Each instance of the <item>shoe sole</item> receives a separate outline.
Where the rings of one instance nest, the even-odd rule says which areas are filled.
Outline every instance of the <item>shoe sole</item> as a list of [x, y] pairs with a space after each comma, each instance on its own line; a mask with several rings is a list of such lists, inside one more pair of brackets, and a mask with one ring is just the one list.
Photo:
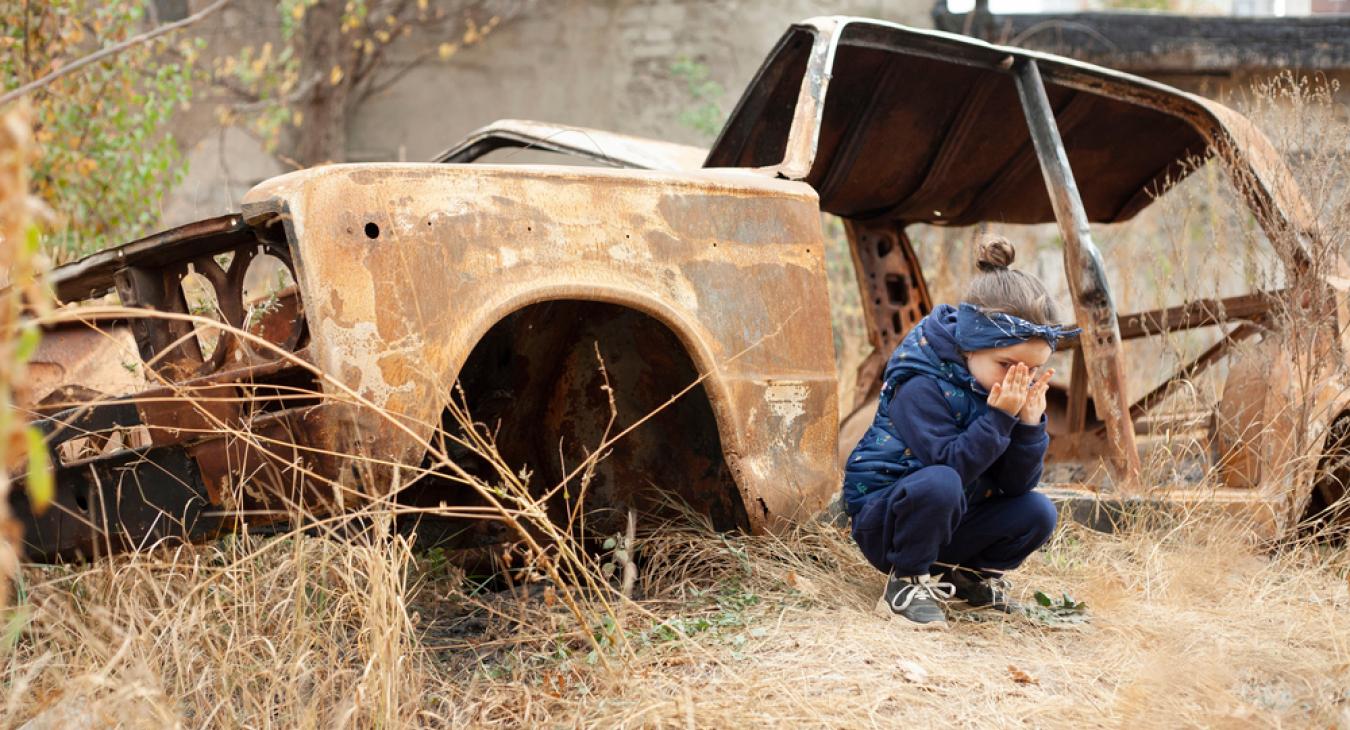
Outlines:
[[899, 623], [908, 628], [924, 631], [946, 631], [949, 627], [945, 619], [924, 623], [914, 621], [898, 616], [891, 609], [885, 598], [880, 597], [874, 607], [874, 613], [879, 617], [886, 620], [897, 618], [902, 619]]

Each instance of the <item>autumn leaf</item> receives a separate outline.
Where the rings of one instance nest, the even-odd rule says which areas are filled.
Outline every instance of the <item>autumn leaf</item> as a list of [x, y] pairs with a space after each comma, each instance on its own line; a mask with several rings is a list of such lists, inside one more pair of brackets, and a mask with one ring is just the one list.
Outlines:
[[344, 76], [344, 73], [340, 65], [334, 65], [331, 70], [329, 76], [330, 85], [336, 86], [341, 83]]
[[473, 45], [482, 39], [482, 35], [472, 18], [466, 19], [467, 27], [463, 37], [463, 43], [466, 45]]
[[43, 514], [54, 499], [54, 481], [47, 449], [42, 433], [36, 428], [30, 426], [26, 431], [28, 461], [27, 478], [25, 482], [26, 491], [34, 513], [38, 515]]
[[1015, 683], [1025, 685], [1038, 685], [1039, 681], [1033, 676], [1013, 665], [1008, 665], [1007, 669], [1011, 678]]
[[438, 49], [438, 53], [440, 60], [445, 61], [449, 60], [458, 50], [458, 45], [451, 43], [441, 43]]

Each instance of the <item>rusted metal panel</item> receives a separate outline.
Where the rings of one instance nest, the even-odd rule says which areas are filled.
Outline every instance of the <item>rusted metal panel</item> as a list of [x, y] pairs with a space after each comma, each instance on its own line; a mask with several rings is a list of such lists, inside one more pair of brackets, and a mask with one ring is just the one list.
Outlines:
[[855, 410], [879, 392], [881, 374], [888, 354], [898, 346], [909, 329], [931, 311], [932, 303], [921, 268], [911, 243], [902, 226], [886, 221], [845, 221], [845, 229], [849, 240], [869, 342], [874, 350], [859, 366], [854, 400], [849, 410]]
[[[809, 514], [838, 489], [833, 459], [837, 429], [835, 379], [817, 200], [809, 186], [743, 174], [681, 174], [536, 167], [372, 164], [318, 168], [282, 176], [256, 187], [244, 200], [245, 217], [256, 224], [281, 216], [289, 227], [317, 365], [365, 400], [354, 432], [344, 435], [346, 448], [387, 462], [417, 461], [468, 353], [490, 327], [511, 312], [548, 299], [618, 303], [648, 314], [673, 330], [690, 353], [716, 416], [723, 446], [754, 530]], [[396, 413], [409, 430], [391, 428], [378, 412]], [[393, 475], [376, 470], [375, 482]]]
[[252, 240], [254, 235], [237, 213], [195, 222], [171, 229], [113, 248], [98, 252], [52, 271], [49, 280], [59, 300], [72, 301], [98, 296], [113, 289], [115, 273], [128, 266], [155, 266], [167, 259], [193, 258], [194, 251], [211, 251], [219, 249], [222, 240]]
[[471, 133], [463, 140], [432, 158], [434, 162], [463, 164], [471, 163], [496, 150], [506, 148], [534, 149], [583, 158], [611, 166], [666, 171], [698, 170], [707, 156], [707, 149], [581, 127], [560, 125], [534, 121], [505, 119], [494, 122]]
[[19, 408], [40, 412], [52, 409], [60, 410], [94, 398], [127, 394], [145, 388], [147, 384], [142, 372], [134, 338], [126, 325], [110, 325], [96, 327], [91, 323], [76, 323], [47, 329], [28, 364], [28, 372], [19, 389], [14, 393], [15, 403]]
[[[1005, 112], [1018, 106], [1012, 68], [1029, 60], [1036, 61], [1058, 121], [1069, 162], [1077, 177], [1094, 181], [1082, 194], [1088, 219], [1094, 223], [1126, 221], [1195, 168], [1194, 162], [1218, 153], [1269, 231], [1309, 232], [1310, 215], [1282, 160], [1252, 123], [1223, 105], [1143, 78], [1047, 54], [869, 19], [831, 17], [806, 20], [788, 30], [747, 90], [709, 154], [709, 167], [753, 166], [819, 187], [822, 210], [849, 217], [888, 217], [902, 221], [965, 226], [989, 219], [1022, 224], [1054, 221], [1052, 205], [1036, 168], [1033, 146], [1024, 123]], [[1130, 150], [1128, 155], [1100, 155], [1103, 145]], [[896, 129], [904, 129], [905, 145], [892, 143]], [[780, 103], [789, 86], [796, 105]]]

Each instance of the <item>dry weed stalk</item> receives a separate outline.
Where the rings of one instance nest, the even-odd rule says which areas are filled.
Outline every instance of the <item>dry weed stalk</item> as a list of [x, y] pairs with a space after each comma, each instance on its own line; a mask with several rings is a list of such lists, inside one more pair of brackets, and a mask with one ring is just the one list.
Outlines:
[[25, 422], [13, 420], [13, 395], [23, 380], [26, 356], [23, 352], [26, 346], [20, 324], [25, 308], [41, 310], [47, 299], [36, 274], [40, 268], [38, 253], [32, 246], [31, 227], [42, 211], [40, 203], [29, 195], [29, 171], [36, 149], [32, 134], [29, 111], [26, 104], [0, 109], [0, 609], [9, 605], [12, 579], [17, 569], [18, 524], [9, 515], [8, 498], [11, 488], [8, 472], [24, 463], [28, 445]]

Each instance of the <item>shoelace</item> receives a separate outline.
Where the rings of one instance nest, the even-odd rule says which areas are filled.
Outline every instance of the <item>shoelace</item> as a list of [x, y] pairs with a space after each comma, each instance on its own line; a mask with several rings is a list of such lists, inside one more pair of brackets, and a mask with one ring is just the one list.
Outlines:
[[992, 604], [1007, 604], [1009, 595], [1011, 591], [1011, 582], [1001, 576], [993, 576], [986, 579], [986, 582], [990, 590], [990, 596]]
[[894, 595], [891, 601], [891, 607], [897, 612], [905, 610], [920, 593], [929, 598], [941, 602], [953, 597], [955, 593], [955, 586], [950, 583], [932, 580], [928, 575], [920, 578], [918, 582], [908, 584]]

